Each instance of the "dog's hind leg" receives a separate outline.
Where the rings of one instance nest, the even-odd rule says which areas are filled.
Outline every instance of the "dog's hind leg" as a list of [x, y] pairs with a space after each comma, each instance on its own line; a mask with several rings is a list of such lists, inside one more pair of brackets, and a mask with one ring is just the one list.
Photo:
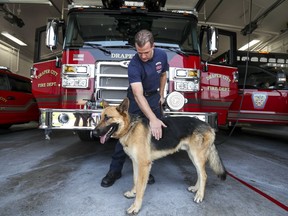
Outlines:
[[205, 192], [205, 188], [207, 177], [207, 175], [205, 169], [206, 160], [207, 160], [205, 156], [205, 152], [201, 151], [194, 152], [194, 155], [193, 152], [190, 150], [188, 150], [188, 154], [194, 165], [196, 169], [197, 173], [197, 181], [195, 185], [188, 188], [188, 191], [192, 192], [196, 192], [194, 199], [195, 202], [198, 203], [202, 202], [204, 197]]
[[146, 188], [149, 175], [151, 168], [152, 162], [148, 162], [148, 164], [146, 160], [145, 162], [141, 161], [143, 162], [139, 162], [138, 167], [138, 172], [135, 174], [137, 175], [136, 180], [136, 197], [134, 203], [128, 208], [127, 213], [130, 214], [137, 214], [141, 208], [143, 200], [144, 193]]
[[[198, 191], [199, 187], [199, 177], [198, 179], [199, 174], [197, 169], [196, 169], [197, 173], [197, 180], [194, 186], [193, 185], [188, 188], [188, 192], [189, 191], [194, 193]], [[193, 156], [188, 152], [188, 155], [192, 162], [195, 167], [196, 168], [196, 167]]]

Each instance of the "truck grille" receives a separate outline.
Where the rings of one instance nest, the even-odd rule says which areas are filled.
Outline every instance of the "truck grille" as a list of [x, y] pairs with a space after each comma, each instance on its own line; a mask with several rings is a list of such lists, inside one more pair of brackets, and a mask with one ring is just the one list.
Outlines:
[[129, 85], [127, 71], [127, 67], [129, 62], [125, 61], [126, 64], [123, 64], [123, 60], [122, 62], [100, 62], [97, 64], [96, 79], [96, 95], [97, 99], [103, 99], [109, 103], [112, 104], [119, 104], [127, 95], [127, 89]]

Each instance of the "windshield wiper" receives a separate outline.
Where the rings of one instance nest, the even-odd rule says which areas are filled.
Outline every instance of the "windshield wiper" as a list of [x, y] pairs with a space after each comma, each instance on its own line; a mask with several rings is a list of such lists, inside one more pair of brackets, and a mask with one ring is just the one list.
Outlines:
[[99, 44], [88, 43], [84, 43], [84, 45], [90, 46], [94, 48], [96, 48], [100, 50], [106, 54], [111, 55], [111, 51], [107, 49], [106, 49]]

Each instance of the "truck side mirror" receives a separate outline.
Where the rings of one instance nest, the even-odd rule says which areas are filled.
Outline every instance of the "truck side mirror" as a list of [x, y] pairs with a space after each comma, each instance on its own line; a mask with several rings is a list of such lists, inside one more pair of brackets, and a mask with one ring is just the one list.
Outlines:
[[279, 71], [277, 72], [276, 81], [276, 85], [278, 88], [282, 88], [284, 87], [287, 80], [286, 75], [283, 71]]
[[61, 58], [60, 60], [58, 56], [56, 56], [56, 59], [55, 64], [56, 68], [61, 68], [62, 64]]
[[46, 32], [46, 45], [50, 50], [55, 49], [57, 48], [58, 32], [59, 21], [54, 19], [47, 23]]
[[217, 52], [218, 50], [218, 29], [214, 27], [210, 26], [208, 27], [207, 28], [207, 47], [208, 51], [210, 54], [211, 55]]
[[30, 70], [30, 75], [31, 79], [35, 78], [36, 76], [36, 70], [38, 70], [34, 67], [31, 67]]

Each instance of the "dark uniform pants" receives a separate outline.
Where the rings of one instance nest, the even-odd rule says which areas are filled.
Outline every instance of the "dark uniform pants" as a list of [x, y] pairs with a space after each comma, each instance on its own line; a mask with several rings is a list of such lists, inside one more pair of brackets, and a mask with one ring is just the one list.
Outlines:
[[[114, 152], [112, 156], [112, 161], [110, 165], [110, 171], [117, 172], [121, 172], [125, 161], [126, 159], [126, 154], [123, 149], [123, 147], [119, 141], [116, 144]], [[162, 110], [159, 104], [158, 105], [157, 107], [152, 109], [154, 113], [157, 117], [161, 119], [162, 117]], [[137, 112], [133, 111], [132, 114], [138, 114], [142, 116], [144, 117], [142, 118], [146, 118], [144, 114], [140, 111]], [[130, 110], [135, 110], [135, 107], [133, 107], [133, 103], [130, 103], [129, 111]], [[158, 100], [158, 104], [160, 99], [159, 94], [157, 95], [150, 96], [153, 97], [157, 96]], [[148, 102], [149, 102], [150, 97], [147, 98]]]

